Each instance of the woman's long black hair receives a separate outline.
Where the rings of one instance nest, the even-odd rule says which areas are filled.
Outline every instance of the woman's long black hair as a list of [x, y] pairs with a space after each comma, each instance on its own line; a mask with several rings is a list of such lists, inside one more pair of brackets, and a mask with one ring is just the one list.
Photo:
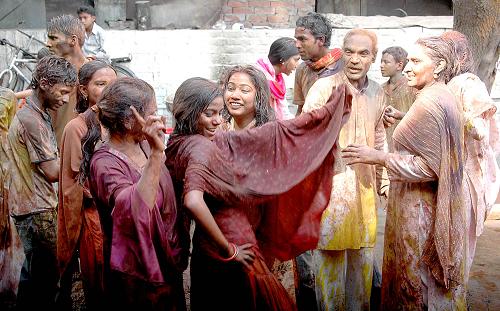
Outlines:
[[[87, 86], [96, 72], [104, 68], [109, 68], [116, 72], [113, 67], [112, 67], [105, 62], [99, 60], [95, 60], [85, 64], [81, 67], [79, 71], [78, 76], [79, 85]], [[83, 94], [78, 87], [77, 92], [77, 98], [76, 111], [79, 113], [83, 113], [89, 108], [89, 104], [88, 97]]]
[[90, 166], [91, 160], [96, 144], [101, 138], [101, 125], [108, 130], [110, 135], [115, 134], [120, 134], [126, 136], [130, 130], [126, 126], [129, 120], [133, 120], [134, 117], [130, 108], [131, 105], [136, 109], [141, 116], [144, 116], [146, 106], [154, 100], [155, 96], [153, 88], [145, 81], [135, 78], [123, 77], [116, 80], [105, 88], [102, 93], [99, 102], [85, 113], [97, 115], [97, 118], [89, 118], [88, 135], [82, 139], [82, 162], [80, 168], [79, 181], [82, 185], [90, 174]]
[[260, 126], [270, 121], [275, 120], [275, 114], [273, 109], [270, 104], [270, 99], [271, 95], [267, 79], [261, 70], [251, 65], [238, 65], [230, 68], [223, 76], [223, 82], [224, 92], [226, 91], [228, 83], [232, 75], [239, 72], [248, 74], [256, 90], [255, 103], [255, 125]]
[[201, 114], [215, 98], [223, 96], [222, 91], [216, 83], [204, 78], [195, 77], [186, 80], [180, 85], [175, 94], [170, 110], [175, 120], [175, 125], [173, 134], [178, 135], [190, 135], [198, 132], [198, 120]]

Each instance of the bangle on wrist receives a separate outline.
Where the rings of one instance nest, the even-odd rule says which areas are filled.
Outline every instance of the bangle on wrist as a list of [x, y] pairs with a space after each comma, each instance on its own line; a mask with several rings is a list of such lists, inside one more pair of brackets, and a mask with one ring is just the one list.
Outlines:
[[234, 251], [233, 255], [228, 258], [224, 258], [220, 259], [224, 262], [228, 262], [231, 261], [235, 259], [239, 253], [239, 250], [237, 246], [233, 243], [229, 243], [233, 250]]

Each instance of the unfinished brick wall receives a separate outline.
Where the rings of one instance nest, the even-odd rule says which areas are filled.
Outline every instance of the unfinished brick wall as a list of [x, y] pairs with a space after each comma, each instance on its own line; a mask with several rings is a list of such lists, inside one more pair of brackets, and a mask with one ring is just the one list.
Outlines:
[[230, 26], [235, 23], [241, 23], [247, 28], [254, 26], [268, 26], [274, 28], [294, 27], [298, 17], [314, 11], [315, 4], [315, 0], [278, 0], [262, 1], [240, 0], [229, 0], [224, 4], [221, 19]]

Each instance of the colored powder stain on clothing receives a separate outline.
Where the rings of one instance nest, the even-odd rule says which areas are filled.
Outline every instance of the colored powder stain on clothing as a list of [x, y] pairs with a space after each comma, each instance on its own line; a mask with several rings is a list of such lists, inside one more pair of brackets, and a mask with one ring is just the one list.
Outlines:
[[349, 166], [343, 161], [339, 151], [351, 144], [367, 145], [378, 150], [384, 150], [386, 142], [385, 137], [386, 135], [382, 120], [384, 109], [383, 99], [384, 95], [380, 86], [373, 81], [367, 81], [362, 90], [355, 88], [349, 81], [343, 71], [332, 76], [320, 79], [312, 86], [308, 94], [303, 108], [304, 112], [311, 111], [324, 105], [334, 89], [340, 85], [345, 84], [353, 96], [351, 113], [348, 120], [342, 127], [339, 138], [339, 146], [334, 167], [335, 174], [333, 181], [329, 206], [322, 215], [320, 238], [318, 249], [330, 250], [359, 249], [363, 247], [374, 247], [376, 237], [376, 198], [378, 183], [383, 184], [382, 178], [383, 174], [382, 168], [370, 165], [360, 164]]
[[[322, 214], [322, 224], [327, 223], [332, 223], [335, 227], [335, 233], [322, 230], [322, 236], [328, 239], [326, 244], [320, 244], [321, 248], [334, 250], [337, 249], [348, 249], [346, 248], [358, 249], [361, 247], [371, 247], [375, 244], [377, 220], [374, 207], [376, 203], [375, 198], [376, 194], [373, 185], [366, 186], [361, 183], [356, 181], [356, 173], [354, 169], [347, 168], [346, 172], [335, 176], [339, 178], [334, 178], [334, 188], [338, 186], [339, 191], [334, 190], [337, 199], [333, 207], [333, 213], [328, 209]], [[363, 230], [352, 230], [352, 228], [360, 228]], [[358, 188], [353, 190], [348, 190], [348, 188]], [[354, 202], [353, 206], [348, 202]], [[344, 174], [345, 178], [341, 178]], [[341, 196], [344, 192], [344, 197]]]

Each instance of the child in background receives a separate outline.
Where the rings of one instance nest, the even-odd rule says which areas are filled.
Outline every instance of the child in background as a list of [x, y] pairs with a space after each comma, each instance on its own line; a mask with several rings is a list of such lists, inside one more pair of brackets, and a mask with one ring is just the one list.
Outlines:
[[390, 79], [382, 85], [385, 95], [385, 100], [384, 98], [386, 108], [384, 118], [384, 123], [386, 127], [387, 141], [390, 151], [392, 151], [392, 135], [399, 121], [409, 109], [411, 105], [414, 101], [416, 96], [416, 92], [414, 88], [408, 86], [406, 77], [402, 73], [403, 70], [407, 62], [407, 52], [402, 48], [398, 46], [394, 46], [383, 50], [380, 68], [382, 76]]

